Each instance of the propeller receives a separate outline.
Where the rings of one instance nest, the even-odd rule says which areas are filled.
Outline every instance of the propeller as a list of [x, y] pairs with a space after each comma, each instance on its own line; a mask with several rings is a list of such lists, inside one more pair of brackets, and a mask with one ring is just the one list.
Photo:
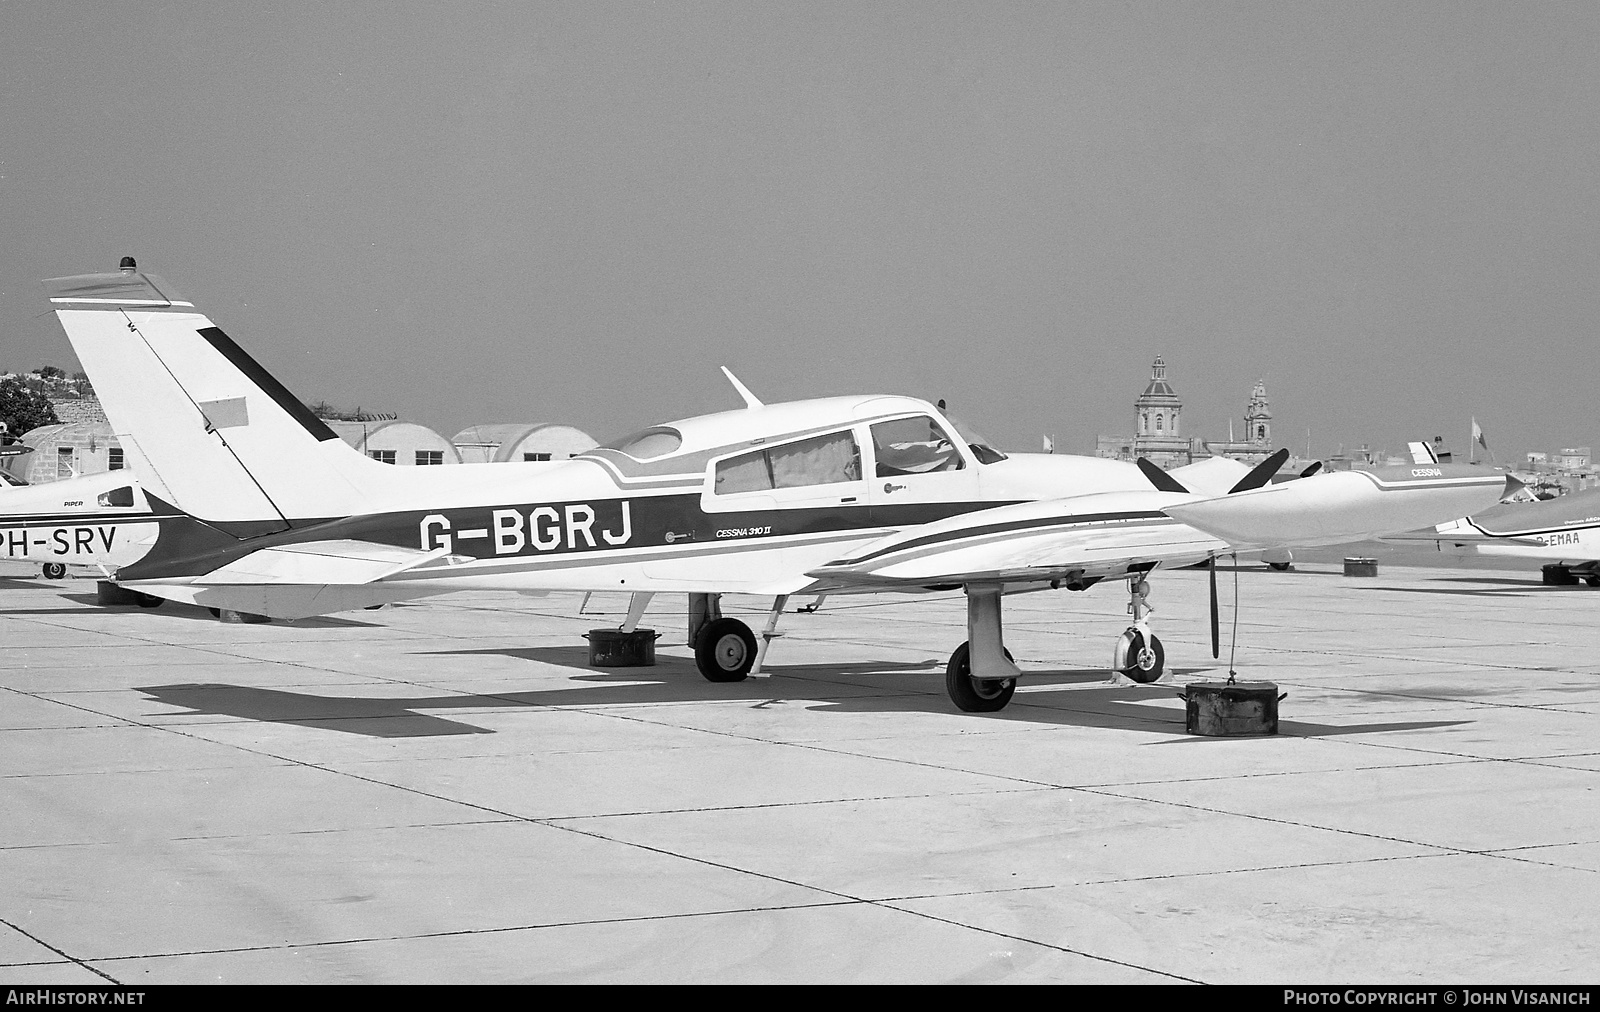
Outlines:
[[1146, 458], [1140, 457], [1135, 463], [1146, 477], [1158, 490], [1166, 492], [1186, 493], [1190, 491], [1166, 472]]
[[1283, 448], [1266, 458], [1230, 489], [1228, 494], [1255, 489], [1267, 484], [1270, 480], [1282, 467], [1289, 457], [1289, 449]]
[[1219, 612], [1216, 573], [1216, 559], [1213, 555], [1208, 561], [1210, 600], [1210, 624], [1211, 642], [1214, 659], [1219, 659], [1220, 653]]
[[1323, 466], [1321, 460], [1314, 462], [1299, 474], [1301, 478], [1309, 477], [1317, 473]]

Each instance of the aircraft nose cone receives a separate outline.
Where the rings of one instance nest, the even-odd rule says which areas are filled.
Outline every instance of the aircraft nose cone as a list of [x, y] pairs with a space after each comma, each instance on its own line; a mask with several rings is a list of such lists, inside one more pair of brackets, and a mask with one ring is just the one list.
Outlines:
[[1527, 487], [1525, 483], [1521, 481], [1513, 475], [1508, 473], [1505, 477], [1505, 488], [1500, 501], [1507, 502], [1520, 491]]

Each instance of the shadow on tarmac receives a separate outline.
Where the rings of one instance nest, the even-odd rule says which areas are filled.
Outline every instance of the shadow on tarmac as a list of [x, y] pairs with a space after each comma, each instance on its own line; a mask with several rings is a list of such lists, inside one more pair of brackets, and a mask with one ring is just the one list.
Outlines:
[[[218, 619], [205, 608], [168, 601], [153, 609], [142, 608], [136, 605], [100, 605], [96, 594], [61, 594], [60, 597], [86, 607], [66, 608], [43, 608], [12, 612], [19, 615], [59, 615], [82, 614], [86, 608], [99, 611], [136, 612], [157, 612], [179, 618], [218, 623]], [[329, 616], [320, 616], [290, 621], [277, 621], [267, 623], [301, 629], [312, 628], [383, 628], [381, 624]]]
[[[570, 679], [583, 685], [543, 690], [398, 698], [327, 696], [247, 686], [194, 683], [139, 687], [153, 702], [186, 709], [191, 713], [316, 728], [379, 738], [400, 738], [495, 733], [488, 729], [422, 711], [706, 702], [749, 702], [757, 709], [785, 699], [806, 701], [818, 713], [952, 713], [935, 660], [904, 663], [861, 662], [832, 665], [796, 665], [770, 668], [768, 677], [736, 683], [705, 682], [689, 659], [662, 656], [655, 667], [589, 670]], [[1193, 740], [1184, 734], [1184, 711], [1171, 705], [1150, 705], [1152, 698], [1175, 692], [1176, 682], [1147, 685], [1110, 683], [1105, 669], [1028, 672], [1024, 691], [999, 713], [967, 715], [972, 719], [1115, 729]], [[1467, 723], [1462, 721], [1427, 721], [1337, 725], [1282, 721], [1280, 736], [1311, 737], [1417, 730]], [[588, 658], [585, 648], [542, 647], [513, 650], [492, 649], [444, 653], [509, 655], [576, 668]], [[867, 694], [829, 696], [829, 685], [869, 690]], [[1191, 674], [1211, 669], [1183, 669], [1173, 674]]]

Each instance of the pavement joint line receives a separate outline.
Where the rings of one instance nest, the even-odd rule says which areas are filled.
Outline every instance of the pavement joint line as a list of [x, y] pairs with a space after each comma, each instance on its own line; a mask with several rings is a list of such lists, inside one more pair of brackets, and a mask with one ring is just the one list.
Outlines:
[[[708, 859], [667, 849], [619, 839], [570, 825], [559, 825], [549, 820], [532, 819], [479, 804], [376, 780], [326, 766], [273, 755], [278, 759], [385, 787], [502, 816], [508, 819], [543, 825], [550, 828], [728, 871], [738, 874], [747, 875], [838, 898], [847, 902], [869, 904], [980, 932], [1057, 950], [1097, 960], [1187, 980], [1176, 975], [1097, 955], [930, 915], [915, 911], [908, 911], [846, 893]], [[272, 755], [263, 751], [234, 745], [239, 750], [265, 755]], [[161, 728], [175, 734], [182, 732]]]
[[1141, 882], [1204, 878], [1219, 876], [1308, 869], [1348, 867], [1390, 862], [1432, 860], [1458, 856], [1450, 853], [1424, 853], [1418, 854], [1381, 856], [1374, 857], [1233, 868], [1090, 880], [1066, 884], [1054, 884], [1048, 888], [1058, 888], [1113, 885]]
[[[1295, 688], [1301, 691], [1312, 691], [1347, 694], [1361, 696], [1390, 697], [1460, 706], [1582, 713], [1587, 715], [1587, 711], [1562, 709], [1559, 704], [1532, 704], [1510, 703], [1494, 700], [1462, 698], [1410, 692], [1330, 684], [1277, 680], [1276, 684], [1286, 688]], [[1499, 670], [1543, 670], [1501, 666]], [[1578, 672], [1567, 672], [1564, 668], [1562, 673], [1582, 674]]]
[[53, 952], [114, 984], [119, 984], [123, 982], [91, 965], [83, 960], [75, 957], [7, 919], [0, 917], [0, 923]]
[[390, 935], [280, 943], [94, 957], [95, 962], [112, 962], [147, 959], [158, 959], [352, 945], [437, 938], [460, 937], [612, 924], [621, 924], [771, 912], [800, 911], [817, 908], [871, 905], [870, 901], [850, 900], [835, 900], [806, 904], [789, 904], [605, 918], [586, 919]]
[[1206, 981], [1159, 969], [1047, 942], [935, 915], [909, 908], [895, 906], [891, 903], [885, 903], [887, 907], [939, 922], [991, 934], [1009, 940], [1047, 948], [1093, 960], [1138, 970], [1184, 982], [1200, 984]]
[[[735, 738], [761, 744], [787, 746], [858, 758], [878, 759], [946, 772], [957, 772], [1026, 784], [1037, 789], [1079, 789], [1077, 785], [1065, 785], [1006, 774], [999, 774], [918, 760], [880, 756], [838, 748], [817, 742], [791, 742], [771, 740], [739, 732], [705, 729], [710, 734]], [[1247, 776], [1297, 776], [1315, 773], [1357, 772], [1369, 770], [1403, 769], [1436, 766], [1463, 765], [1479, 762], [1507, 761], [1490, 757], [1459, 756], [1453, 760], [1428, 763], [1387, 765], [1311, 771], [1287, 771], [1265, 774], [1247, 774]], [[1115, 783], [1092, 786], [1136, 786], [1142, 784], [1201, 782], [1235, 778], [1220, 776], [1216, 777], [1182, 778], [1170, 781], [1136, 781], [1129, 784]], [[663, 727], [679, 727], [672, 724], [624, 714], [617, 716], [621, 719]], [[959, 792], [957, 796], [963, 794], [984, 792]], [[1305, 736], [1317, 740], [1317, 736]]]
[[[1357, 746], [1407, 752], [1421, 755], [1438, 756], [1451, 756], [1464, 761], [1473, 761], [1515, 763], [1524, 763], [1578, 771], [1586, 768], [1580, 767], [1568, 767], [1553, 763], [1542, 763], [1533, 761], [1539, 759], [1582, 757], [1600, 753], [1582, 752], [1567, 756], [1562, 755], [1531, 757], [1482, 756], [1437, 749], [1380, 741], [1369, 741], [1354, 740], [1345, 743]], [[1448, 765], [1450, 763], [1423, 763], [1419, 766]], [[1308, 736], [1305, 740], [1325, 741], [1325, 739]], [[1395, 764], [1392, 768], [1402, 768], [1407, 764]]]
[[1130, 798], [1197, 811], [1313, 830], [1426, 848], [1452, 855], [1487, 857], [1533, 864], [1549, 864], [1517, 857], [1486, 849], [1460, 847], [1447, 844], [1425, 842], [1338, 826], [1324, 825], [1272, 817], [1248, 812], [1234, 812], [1191, 803], [1144, 797], [1134, 794], [1124, 795], [1109, 791], [1079, 788], [1086, 793], [1115, 797]]
[[[287, 837], [387, 832], [410, 829], [448, 829], [460, 827], [506, 825], [526, 825], [530, 820], [514, 817], [381, 825], [270, 831], [250, 833], [224, 833], [163, 838], [165, 843], [185, 843], [272, 839]], [[0, 845], [0, 852], [70, 848], [94, 848], [119, 846], [125, 841], [110, 841], [79, 840], [32, 844]]]
[[[496, 809], [489, 806], [456, 798], [451, 798], [414, 788], [390, 783], [325, 765], [295, 759], [231, 743], [236, 750], [278, 759], [292, 764], [398, 791], [432, 799], [443, 803], [501, 816], [506, 819], [545, 826], [549, 828], [694, 863], [764, 879], [793, 887], [834, 896], [854, 902], [871, 902], [850, 895], [699, 857], [632, 842], [613, 839], [601, 834]], [[168, 727], [159, 727], [165, 732], [205, 741]]]
[[786, 879], [751, 869], [740, 868], [706, 859], [634, 842], [619, 840], [604, 834], [571, 827], [562, 827], [583, 835], [722, 868], [840, 897], [864, 904], [875, 906], [974, 931], [1105, 962], [1168, 976], [1176, 975], [1131, 963], [1001, 931], [895, 906], [890, 902], [856, 896], [826, 887]]
[[959, 791], [940, 793], [897, 794], [838, 798], [823, 798], [792, 801], [718, 805], [691, 808], [653, 809], [622, 812], [602, 812], [574, 815], [537, 817], [531, 820], [554, 826], [559, 823], [688, 814], [725, 813], [877, 802], [890, 802], [945, 798], [980, 797], [1025, 793], [1041, 792], [1058, 788], [1031, 786], [996, 790]]

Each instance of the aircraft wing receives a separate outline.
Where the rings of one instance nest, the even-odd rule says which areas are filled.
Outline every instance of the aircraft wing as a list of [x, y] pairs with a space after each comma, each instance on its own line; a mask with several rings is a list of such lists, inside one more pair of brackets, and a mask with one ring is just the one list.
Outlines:
[[1084, 581], [1147, 569], [1152, 564], [1185, 565], [1231, 551], [1332, 544], [1377, 537], [1464, 515], [1496, 503], [1506, 490], [1504, 474], [1460, 465], [1432, 465], [1424, 467], [1337, 472], [1215, 495], [1159, 490], [1104, 493], [998, 507], [905, 530], [867, 545], [806, 575], [835, 586], [927, 587], [992, 582]]
[[419, 550], [355, 540], [331, 540], [294, 544], [262, 549], [191, 580], [196, 586], [283, 585], [356, 586], [372, 583], [437, 562], [449, 563], [445, 548], [427, 552]]

